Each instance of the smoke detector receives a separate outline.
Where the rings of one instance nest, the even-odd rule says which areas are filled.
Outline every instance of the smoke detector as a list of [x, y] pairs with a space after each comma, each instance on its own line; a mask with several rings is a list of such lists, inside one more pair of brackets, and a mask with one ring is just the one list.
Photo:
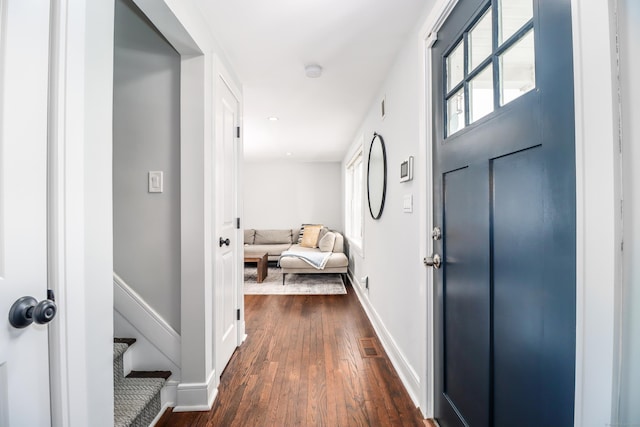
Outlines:
[[323, 70], [321, 66], [317, 64], [310, 64], [305, 66], [305, 75], [309, 78], [317, 78], [321, 76]]

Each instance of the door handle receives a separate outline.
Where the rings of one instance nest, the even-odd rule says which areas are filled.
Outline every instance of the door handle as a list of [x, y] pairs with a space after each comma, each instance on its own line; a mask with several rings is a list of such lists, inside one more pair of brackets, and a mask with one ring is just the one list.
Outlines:
[[34, 322], [38, 324], [45, 324], [50, 322], [56, 316], [57, 310], [57, 306], [53, 298], [53, 293], [49, 291], [50, 299], [46, 299], [39, 302], [34, 298], [30, 296], [25, 296], [18, 299], [12, 306], [9, 313], [9, 320], [12, 326], [19, 329], [25, 328]]
[[219, 246], [222, 247], [224, 245], [229, 246], [230, 244], [230, 240], [229, 238], [225, 239], [224, 240], [221, 236], [219, 239]]
[[425, 266], [430, 266], [436, 268], [434, 269], [439, 269], [442, 263], [442, 260], [440, 255], [438, 254], [434, 254], [430, 257], [425, 257], [423, 260]]

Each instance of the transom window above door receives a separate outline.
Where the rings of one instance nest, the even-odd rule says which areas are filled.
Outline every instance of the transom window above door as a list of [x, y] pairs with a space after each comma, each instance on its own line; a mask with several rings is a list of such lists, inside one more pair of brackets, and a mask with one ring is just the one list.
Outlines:
[[483, 6], [457, 40], [444, 55], [444, 71], [445, 137], [452, 135], [532, 90], [536, 87], [533, 9], [533, 0], [492, 0]]

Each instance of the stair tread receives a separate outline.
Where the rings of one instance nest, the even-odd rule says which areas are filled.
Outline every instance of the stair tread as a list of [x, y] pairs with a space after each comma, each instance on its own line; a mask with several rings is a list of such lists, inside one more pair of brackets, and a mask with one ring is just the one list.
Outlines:
[[114, 420], [114, 427], [128, 427], [132, 425], [147, 425], [160, 410], [161, 400], [160, 393], [167, 379], [172, 375], [170, 371], [132, 371], [127, 377], [123, 377], [123, 356], [129, 347], [137, 341], [133, 338], [114, 338]]
[[163, 387], [165, 380], [160, 378], [125, 378], [124, 380], [114, 384], [114, 396], [124, 396], [134, 394], [138, 392], [142, 395], [152, 395]]
[[172, 375], [172, 371], [137, 371], [133, 370], [125, 378], [161, 378], [166, 380]]
[[114, 352], [113, 357], [114, 361], [119, 357], [127, 350], [129, 346], [127, 344], [121, 343], [114, 343]]
[[114, 426], [129, 426], [145, 409], [160, 392], [166, 380], [159, 378], [127, 378], [114, 384]]
[[134, 338], [114, 338], [114, 343], [117, 343], [126, 344], [129, 346], [133, 345], [136, 341], [136, 339]]

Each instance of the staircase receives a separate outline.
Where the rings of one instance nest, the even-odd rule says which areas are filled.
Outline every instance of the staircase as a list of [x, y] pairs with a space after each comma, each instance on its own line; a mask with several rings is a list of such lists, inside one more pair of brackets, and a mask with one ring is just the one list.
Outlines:
[[161, 391], [167, 378], [172, 374], [168, 371], [133, 371], [125, 377], [123, 360], [124, 354], [131, 345], [135, 343], [135, 339], [129, 339], [115, 338], [114, 343], [114, 354], [113, 358], [114, 370], [114, 427], [148, 427], [158, 415], [161, 409]]

